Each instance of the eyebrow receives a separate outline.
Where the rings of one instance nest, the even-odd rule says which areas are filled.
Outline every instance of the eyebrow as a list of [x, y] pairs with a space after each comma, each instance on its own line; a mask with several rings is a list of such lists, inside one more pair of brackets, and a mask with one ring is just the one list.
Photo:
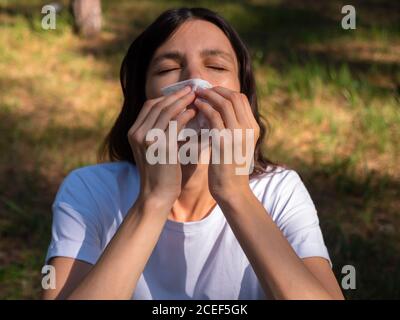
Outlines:
[[[219, 56], [232, 63], [234, 63], [234, 60], [231, 54], [222, 50], [218, 49], [205, 49], [200, 52], [200, 56], [204, 58], [204, 57], [213, 56]], [[158, 56], [153, 60], [153, 64], [156, 64], [165, 59], [169, 59], [177, 61], [180, 61], [184, 59], [184, 55], [179, 51], [169, 51]]]
[[202, 57], [213, 56], [220, 56], [226, 60], [230, 61], [230, 62], [234, 63], [234, 60], [231, 54], [227, 52], [223, 51], [219, 49], [203, 49], [200, 54]]
[[176, 60], [174, 61], [179, 61], [183, 59], [183, 56], [181, 52], [177, 51], [171, 51], [162, 54], [153, 59], [153, 64], [156, 64], [161, 61], [165, 59]]

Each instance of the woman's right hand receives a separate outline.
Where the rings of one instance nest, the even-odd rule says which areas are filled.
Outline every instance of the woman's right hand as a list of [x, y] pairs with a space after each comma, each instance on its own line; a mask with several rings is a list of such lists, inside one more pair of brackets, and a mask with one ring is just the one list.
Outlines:
[[166, 145], [162, 145], [160, 151], [168, 151], [169, 139], [169, 120], [177, 120], [177, 133], [196, 115], [196, 111], [190, 108], [182, 111], [195, 100], [195, 93], [191, 91], [190, 87], [186, 87], [170, 95], [148, 100], [145, 102], [136, 120], [128, 132], [128, 138], [140, 176], [141, 186], [139, 199], [156, 199], [172, 206], [174, 202], [180, 194], [182, 175], [179, 161], [173, 164], [168, 162], [168, 152], [167, 155], [167, 164], [150, 164], [146, 156], [146, 150], [152, 142], [146, 141], [146, 135], [149, 130], [156, 128], [163, 130], [166, 135], [165, 141]]

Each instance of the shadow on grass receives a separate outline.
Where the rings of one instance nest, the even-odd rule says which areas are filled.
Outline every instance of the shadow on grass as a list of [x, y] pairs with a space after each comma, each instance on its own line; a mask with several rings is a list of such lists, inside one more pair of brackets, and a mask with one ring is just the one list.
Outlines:
[[[345, 274], [341, 273], [343, 266], [348, 265], [354, 266], [356, 270], [356, 290], [348, 290], [344, 292], [347, 299], [398, 299], [400, 295], [400, 236], [397, 231], [400, 225], [400, 218], [398, 214], [400, 207], [399, 193], [400, 187], [400, 181], [389, 176], [383, 172], [369, 171], [362, 176], [354, 172], [350, 160], [344, 159], [335, 162], [310, 164], [298, 159], [291, 159], [289, 154], [287, 160], [301, 176], [314, 202], [318, 212], [321, 227], [333, 264], [335, 274], [340, 283]], [[286, 153], [280, 146], [276, 146], [272, 153]]]
[[18, 115], [0, 105], [0, 237], [0, 293], [0, 299], [27, 298], [39, 298], [41, 278], [40, 274], [50, 237], [51, 219], [51, 206], [59, 186], [63, 178], [63, 173], [59, 171], [54, 171], [51, 161], [51, 157], [43, 157], [43, 153], [52, 153], [62, 155], [64, 149], [75, 149], [79, 153], [79, 147], [82, 143], [95, 145], [99, 137], [98, 128], [84, 128], [78, 127], [72, 128], [50, 124], [38, 134], [39, 126], [35, 128], [29, 116]]
[[340, 168], [335, 164], [326, 164], [310, 168], [306, 168], [304, 172], [310, 171], [310, 175], [307, 179], [310, 192], [320, 214], [321, 225], [335, 265], [334, 271], [339, 275], [343, 266], [349, 264], [355, 266], [357, 273], [357, 290], [346, 292], [348, 298], [381, 299], [391, 299], [400, 297], [400, 238], [397, 230], [400, 224], [398, 213], [400, 206], [398, 191], [400, 187], [400, 181], [391, 178], [383, 173], [375, 172], [368, 172], [366, 177], [360, 177], [345, 168]]
[[25, 133], [18, 129], [22, 120], [9, 113], [4, 111], [0, 105], [0, 132], [1, 136], [0, 155], [0, 240], [0, 280], [1, 284], [0, 299], [27, 298], [35, 298], [39, 293], [41, 262], [43, 258], [43, 251], [48, 240], [50, 227], [49, 205], [54, 194], [54, 185], [44, 176], [38, 172], [37, 168], [31, 162], [36, 160], [32, 157], [31, 148], [27, 148], [23, 141], [29, 140]]

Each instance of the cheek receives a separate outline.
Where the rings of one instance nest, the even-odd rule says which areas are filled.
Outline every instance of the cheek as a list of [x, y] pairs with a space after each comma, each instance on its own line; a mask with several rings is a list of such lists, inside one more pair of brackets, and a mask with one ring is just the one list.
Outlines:
[[146, 80], [145, 87], [145, 91], [146, 99], [152, 99], [153, 94], [152, 81], [147, 78]]
[[148, 99], [152, 99], [162, 96], [161, 89], [163, 86], [162, 84], [158, 83], [159, 82], [152, 78], [151, 78], [146, 81], [146, 89], [145, 87], [146, 94], [146, 98]]
[[162, 95], [161, 88], [162, 88], [171, 84], [179, 81], [179, 77], [175, 75], [174, 77], [170, 77], [166, 76], [162, 77], [150, 77], [146, 82], [146, 95], [147, 99], [151, 99], [161, 97]]
[[233, 76], [229, 76], [227, 77], [221, 77], [212, 82], [213, 86], [221, 86], [229, 89], [235, 91], [240, 91], [240, 83], [238, 78]]

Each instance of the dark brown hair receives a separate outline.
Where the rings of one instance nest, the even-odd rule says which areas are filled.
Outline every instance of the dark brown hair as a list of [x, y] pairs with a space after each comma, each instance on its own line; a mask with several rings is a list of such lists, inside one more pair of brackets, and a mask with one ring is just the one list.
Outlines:
[[253, 177], [262, 173], [275, 171], [278, 165], [264, 157], [261, 150], [261, 146], [265, 138], [267, 122], [259, 115], [255, 80], [249, 52], [237, 33], [223, 18], [216, 13], [206, 8], [179, 8], [165, 11], [132, 42], [122, 62], [120, 73], [120, 80], [124, 97], [122, 109], [112, 128], [101, 145], [98, 155], [99, 161], [105, 160], [107, 156], [110, 161], [127, 161], [136, 164], [127, 137], [128, 131], [135, 121], [146, 99], [145, 91], [146, 73], [151, 60], [158, 47], [163, 44], [176, 29], [186, 21], [190, 19], [199, 19], [213, 23], [221, 29], [229, 40], [236, 54], [239, 65], [239, 78], [242, 92], [247, 96], [255, 118], [260, 128], [260, 137], [256, 144], [254, 156], [254, 169], [250, 177]]

